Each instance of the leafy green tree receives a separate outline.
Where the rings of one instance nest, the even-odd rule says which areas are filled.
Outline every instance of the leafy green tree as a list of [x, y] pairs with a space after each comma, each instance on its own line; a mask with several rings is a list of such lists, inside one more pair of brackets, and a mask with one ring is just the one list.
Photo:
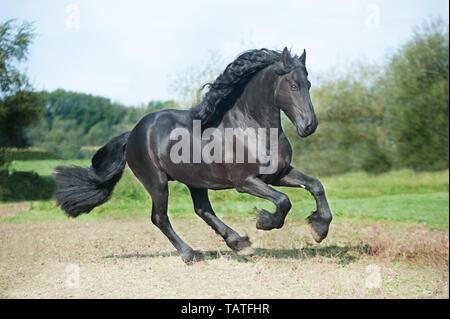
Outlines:
[[37, 120], [42, 112], [43, 107], [42, 102], [36, 94], [32, 93], [32, 89], [26, 76], [18, 66], [26, 60], [29, 46], [33, 40], [34, 34], [32, 24], [24, 23], [20, 25], [13, 20], [8, 20], [0, 25], [0, 146], [23, 146], [26, 142], [23, 136], [23, 129]]
[[448, 168], [449, 154], [449, 35], [448, 26], [440, 20], [433, 20], [425, 23], [414, 31], [412, 38], [391, 57], [386, 69], [386, 75], [381, 83], [389, 134], [397, 149], [397, 166], [404, 167], [409, 167], [419, 170], [435, 170]]

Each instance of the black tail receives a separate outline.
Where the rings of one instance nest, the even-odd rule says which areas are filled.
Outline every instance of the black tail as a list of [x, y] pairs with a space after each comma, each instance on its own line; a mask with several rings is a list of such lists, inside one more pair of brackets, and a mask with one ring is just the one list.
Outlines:
[[82, 213], [89, 213], [93, 208], [102, 204], [108, 200], [116, 184], [120, 179], [124, 170], [126, 162], [125, 155], [125, 150], [130, 132], [127, 132], [113, 138], [95, 153], [92, 159], [92, 164], [90, 168], [84, 168], [75, 166], [69, 167], [57, 167], [54, 173], [57, 185], [57, 190], [55, 195], [58, 204], [69, 216], [76, 217]]

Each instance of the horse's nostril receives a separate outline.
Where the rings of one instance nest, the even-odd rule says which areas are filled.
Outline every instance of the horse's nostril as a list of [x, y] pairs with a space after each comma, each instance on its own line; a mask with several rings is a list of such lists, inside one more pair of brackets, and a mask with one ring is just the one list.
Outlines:
[[315, 131], [316, 127], [315, 123], [312, 123], [308, 124], [305, 128], [305, 133], [309, 135], [311, 134]]
[[311, 131], [313, 126], [310, 124], [305, 127], [305, 131], [308, 135]]

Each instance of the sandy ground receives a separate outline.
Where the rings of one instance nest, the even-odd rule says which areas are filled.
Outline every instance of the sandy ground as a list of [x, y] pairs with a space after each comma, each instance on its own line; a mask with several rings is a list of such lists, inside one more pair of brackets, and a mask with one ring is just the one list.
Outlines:
[[256, 231], [254, 220], [225, 219], [230, 225], [243, 234], [247, 232], [254, 244], [255, 252], [254, 256], [239, 256], [232, 253], [217, 235], [201, 221], [194, 217], [173, 219], [174, 227], [181, 236], [196, 249], [204, 251], [207, 259], [192, 265], [185, 265], [175, 253], [168, 241], [147, 219], [82, 222], [71, 220], [63, 222], [15, 224], [0, 224], [0, 297], [5, 298], [293, 298], [449, 298], [448, 247], [448, 231], [435, 231], [416, 226], [393, 225], [386, 223], [334, 222], [328, 239], [320, 245], [314, 244], [305, 223], [288, 221], [283, 229], [269, 232]]

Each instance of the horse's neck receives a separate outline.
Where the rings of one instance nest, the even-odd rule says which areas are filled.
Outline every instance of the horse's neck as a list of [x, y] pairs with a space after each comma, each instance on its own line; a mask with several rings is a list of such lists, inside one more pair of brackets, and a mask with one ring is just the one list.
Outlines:
[[281, 128], [280, 112], [279, 108], [274, 105], [274, 83], [277, 77], [274, 73], [267, 69], [261, 71], [253, 78], [249, 82], [246, 86], [241, 95], [236, 101], [234, 105], [225, 115], [223, 119], [224, 125], [229, 125], [243, 127], [250, 127]]

